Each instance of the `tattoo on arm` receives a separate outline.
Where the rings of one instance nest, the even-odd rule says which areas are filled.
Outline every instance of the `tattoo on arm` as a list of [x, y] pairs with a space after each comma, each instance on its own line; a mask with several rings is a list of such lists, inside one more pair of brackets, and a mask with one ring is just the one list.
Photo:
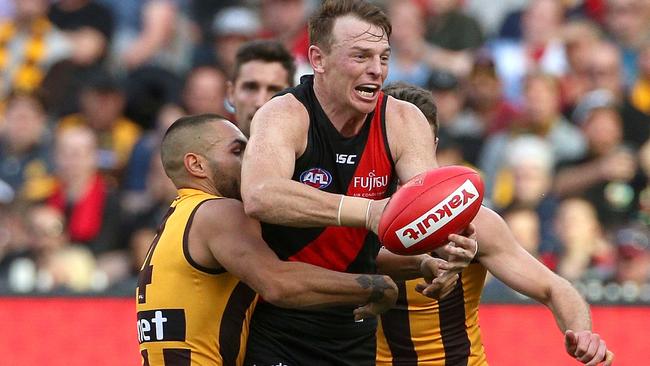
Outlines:
[[363, 289], [371, 288], [371, 293], [368, 299], [368, 302], [376, 302], [384, 298], [385, 294], [385, 291], [392, 289], [392, 286], [385, 280], [384, 276], [378, 275], [361, 275], [355, 279]]

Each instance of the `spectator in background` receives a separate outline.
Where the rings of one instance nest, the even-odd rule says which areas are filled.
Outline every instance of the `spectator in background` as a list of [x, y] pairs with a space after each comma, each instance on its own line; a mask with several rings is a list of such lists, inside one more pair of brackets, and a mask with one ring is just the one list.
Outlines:
[[250, 136], [250, 125], [253, 117], [257, 110], [277, 93], [293, 85], [295, 66], [293, 58], [287, 49], [280, 42], [268, 40], [258, 40], [243, 45], [237, 52], [233, 77], [228, 83], [228, 100], [235, 110], [236, 123], [245, 136]]
[[515, 238], [525, 250], [535, 257], [539, 257], [539, 248], [541, 241], [540, 230], [540, 222], [539, 217], [533, 209], [522, 207], [512, 207], [505, 211], [502, 216], [510, 228]]
[[[172, 181], [165, 173], [160, 156], [160, 146], [157, 146], [155, 151], [150, 157], [149, 166], [147, 170], [146, 183], [146, 190], [140, 194], [146, 197], [145, 205], [132, 215], [131, 223], [126, 229], [129, 233], [129, 259], [122, 263], [128, 266], [123, 267], [120, 278], [116, 278], [113, 282], [122, 282], [121, 285], [135, 284], [139, 270], [153, 241], [159, 226], [168, 210], [171, 202], [178, 196], [178, 192]], [[128, 288], [131, 292], [135, 285]]]
[[29, 231], [25, 226], [25, 206], [16, 204], [18, 201], [10, 201], [14, 197], [6, 196], [0, 196], [0, 291], [6, 291], [15, 287], [10, 281], [10, 277], [15, 271], [13, 264], [15, 260], [23, 258], [28, 254], [29, 242]]
[[553, 222], [557, 207], [557, 199], [551, 192], [554, 168], [554, 159], [552, 148], [548, 142], [538, 136], [530, 135], [522, 135], [512, 140], [507, 146], [505, 155], [506, 163], [499, 173], [499, 180], [495, 188], [492, 203], [498, 211], [506, 211], [517, 208], [530, 209], [537, 214], [539, 221], [539, 232], [540, 242], [538, 248], [538, 256], [544, 258], [544, 263], [550, 268], [554, 268], [553, 258], [557, 255], [558, 249], [553, 229]]
[[[427, 0], [418, 2], [424, 6], [422, 10], [428, 20], [425, 33], [425, 40], [416, 46], [420, 53], [420, 57], [431, 69], [443, 69], [451, 72], [460, 77], [465, 77], [471, 69], [472, 61], [472, 51], [480, 46], [482, 42], [482, 35], [478, 23], [472, 18], [462, 13], [460, 9], [460, 3], [456, 0]], [[411, 49], [416, 49], [415, 40], [408, 40]]]
[[32, 91], [39, 87], [45, 74], [52, 64], [71, 55], [72, 45], [62, 32], [47, 19], [48, 0], [14, 0], [16, 11], [13, 18], [0, 21], [0, 98], [4, 98], [11, 90]]
[[108, 8], [91, 0], [59, 0], [50, 7], [48, 14], [50, 21], [56, 26], [64, 32], [71, 41], [74, 48], [72, 56], [73, 62], [79, 65], [92, 65], [96, 63], [106, 55], [108, 47], [112, 38], [114, 28], [113, 15]]
[[281, 42], [289, 50], [296, 60], [299, 65], [307, 64], [308, 60], [307, 55], [309, 47], [309, 35], [307, 29], [307, 22], [308, 8], [305, 0], [261, 0], [260, 5], [260, 12], [262, 23], [262, 29], [259, 37], [268, 39], [272, 38]]
[[482, 44], [484, 40], [483, 34], [479, 23], [472, 17], [464, 13], [461, 8], [462, 1], [456, 0], [428, 0], [426, 3], [429, 11], [428, 24], [426, 35], [427, 40], [434, 45], [451, 51], [473, 50], [479, 48]]
[[631, 86], [634, 81], [637, 77], [637, 59], [640, 48], [645, 41], [650, 33], [650, 6], [648, 2], [643, 0], [605, 0], [605, 28], [608, 34], [620, 50], [622, 59], [621, 65], [621, 69], [623, 77], [623, 84], [627, 87]]
[[82, 89], [80, 96], [80, 103], [81, 109], [80, 113], [67, 116], [60, 120], [58, 130], [64, 130], [71, 127], [86, 126], [90, 127], [97, 137], [97, 168], [115, 177], [118, 181], [125, 167], [133, 147], [141, 133], [141, 128], [134, 122], [124, 117], [125, 95], [119, 82], [106, 73], [100, 73], [89, 79]]
[[432, 70], [423, 58], [423, 48], [425, 48], [426, 41], [424, 37], [426, 29], [425, 16], [423, 9], [410, 0], [408, 1], [393, 1], [388, 4], [388, 13], [393, 24], [400, 24], [394, 30], [391, 35], [391, 39], [393, 43], [389, 63], [390, 72], [386, 78], [385, 83], [390, 83], [396, 81], [400, 81], [424, 87]]
[[469, 134], [475, 136], [481, 140], [479, 148], [488, 137], [507, 129], [519, 115], [518, 111], [512, 104], [505, 100], [503, 93], [503, 86], [501, 81], [496, 73], [494, 62], [487, 52], [480, 52], [476, 58], [471, 72], [468, 78], [466, 90], [466, 103], [477, 124], [467, 131]]
[[644, 113], [645, 115], [650, 116], [650, 39], [648, 39], [639, 47], [639, 55], [637, 60], [638, 72], [637, 77], [630, 90], [630, 102], [634, 108]]
[[606, 239], [604, 231], [598, 220], [595, 208], [587, 201], [576, 198], [570, 198], [561, 202], [555, 220], [555, 230], [563, 249], [557, 271], [563, 277], [573, 282], [580, 280], [594, 279], [603, 280], [610, 278], [614, 270], [615, 262], [615, 254], [612, 246]]
[[617, 232], [615, 236], [615, 240], [617, 255], [617, 268], [615, 278], [616, 282], [623, 284], [631, 284], [640, 286], [650, 281], [650, 234], [647, 228], [631, 226], [622, 229]]
[[526, 77], [524, 85], [524, 102], [522, 115], [519, 120], [512, 124], [507, 131], [494, 135], [486, 141], [480, 156], [479, 166], [485, 175], [486, 191], [488, 195], [493, 194], [496, 180], [502, 164], [507, 158], [505, 150], [511, 140], [522, 134], [533, 134], [547, 141], [550, 145], [553, 153], [552, 158], [555, 163], [576, 159], [584, 155], [586, 144], [580, 130], [564, 118], [560, 110], [559, 85], [557, 79], [548, 74], [540, 73], [532, 73]]
[[517, 11], [526, 5], [529, 0], [505, 0], [490, 2], [488, 7], [484, 0], [464, 0], [463, 3], [466, 11], [480, 23], [484, 34], [489, 38], [497, 36], [499, 29], [508, 15], [513, 11]]
[[588, 79], [589, 91], [593, 91], [599, 89], [605, 89], [612, 93], [614, 97], [623, 121], [623, 140], [636, 148], [642, 145], [650, 136], [650, 121], [648, 116], [639, 111], [631, 104], [625, 89], [624, 84], [622, 70], [622, 60], [620, 51], [614, 44], [607, 42], [600, 42], [591, 48], [588, 67]]
[[[149, 190], [147, 177], [150, 175], [151, 162], [153, 158], [158, 158], [157, 154], [162, 138], [169, 127], [175, 120], [187, 114], [180, 106], [173, 104], [167, 104], [161, 108], [158, 115], [155, 129], [146, 132], [138, 141], [134, 147], [127, 166], [122, 186], [122, 207], [127, 215], [132, 215], [139, 214], [150, 206], [152, 198], [147, 194]], [[168, 201], [164, 204], [168, 207]]]
[[214, 18], [212, 25], [213, 44], [211, 51], [211, 56], [222, 69], [231, 77], [235, 66], [237, 51], [243, 44], [254, 39], [259, 32], [261, 25], [256, 13], [249, 9], [244, 7], [232, 7], [221, 10]]
[[438, 113], [438, 121], [441, 136], [452, 141], [443, 142], [443, 147], [448, 144], [453, 144], [460, 148], [462, 153], [462, 160], [470, 164], [476, 164], [476, 159], [479, 151], [482, 145], [482, 140], [479, 135], [480, 123], [465, 107], [465, 93], [466, 89], [462, 87], [458, 78], [449, 72], [441, 70], [433, 70], [427, 81], [427, 88], [431, 91], [437, 107]]
[[[149, 0], [145, 1], [123, 0], [103, 0], [109, 2], [113, 6], [122, 9], [115, 14], [123, 14], [129, 11], [136, 13], [127, 17], [131, 20], [126, 28], [120, 28], [113, 45], [114, 61], [115, 65], [118, 69], [125, 68], [130, 71], [146, 66], [156, 66], [173, 72], [178, 75], [182, 74], [190, 68], [193, 47], [199, 39], [199, 34], [192, 31], [192, 27], [188, 18], [183, 12], [186, 1], [182, 0]], [[139, 18], [131, 18], [135, 14], [139, 15]]]
[[560, 2], [556, 0], [534, 0], [529, 3], [522, 16], [522, 40], [499, 39], [492, 44], [491, 48], [496, 65], [496, 70], [504, 84], [505, 95], [510, 101], [521, 102], [522, 88], [525, 75], [537, 70], [556, 76], [564, 75], [568, 67], [561, 35], [561, 27], [564, 15], [564, 10]]
[[215, 67], [206, 65], [197, 67], [191, 70], [189, 74], [187, 75], [182, 93], [182, 102], [183, 106], [189, 115], [193, 115], [211, 113], [226, 115], [226, 108], [225, 104], [227, 79], [225, 73], [221, 70]]
[[16, 290], [25, 291], [66, 291], [79, 292], [92, 290], [96, 260], [88, 248], [71, 244], [65, 231], [65, 221], [63, 213], [45, 204], [38, 204], [28, 208], [25, 220], [30, 236], [28, 251], [11, 263], [9, 283]]
[[28, 199], [38, 199], [43, 197], [51, 187], [49, 176], [52, 170], [51, 151], [51, 135], [47, 125], [47, 117], [42, 99], [38, 93], [27, 93], [13, 92], [7, 97], [3, 118], [4, 123], [0, 129], [0, 179], [8, 184], [16, 194]]
[[574, 19], [567, 22], [563, 28], [562, 33], [568, 65], [568, 71], [560, 79], [562, 94], [562, 105], [565, 112], [568, 116], [582, 95], [588, 92], [591, 86], [588, 81], [589, 69], [592, 55], [592, 49], [600, 42], [602, 42], [602, 33], [597, 24], [585, 19]]
[[599, 219], [608, 230], [622, 224], [635, 217], [639, 206], [639, 193], [643, 186], [635, 151], [624, 144], [623, 139], [622, 121], [612, 94], [606, 90], [596, 90], [585, 95], [574, 111], [574, 121], [580, 125], [588, 143], [588, 151], [582, 156], [562, 164], [557, 175], [554, 190], [560, 196], [579, 195], [595, 206]]
[[217, 14], [226, 8], [241, 5], [241, 0], [221, 0], [217, 1], [211, 0], [192, 0], [189, 5], [191, 9], [191, 16], [193, 20], [201, 30], [202, 36], [204, 42], [208, 41], [212, 39], [212, 27], [215, 14]]
[[65, 231], [72, 242], [86, 245], [96, 256], [120, 248], [120, 216], [119, 203], [116, 193], [99, 173], [98, 164], [98, 139], [91, 128], [84, 126], [78, 126], [65, 129], [57, 134], [55, 144], [55, 174], [57, 178], [57, 186], [52, 195], [48, 197], [46, 201], [48, 205], [64, 213], [67, 224]]
[[643, 178], [645, 178], [645, 186], [639, 195], [639, 202], [640, 216], [639, 221], [649, 227], [650, 227], [650, 141], [649, 139], [639, 151], [640, 165], [643, 174]]
[[98, 72], [107, 54], [114, 31], [113, 15], [107, 7], [90, 0], [61, 0], [51, 6], [48, 15], [51, 21], [64, 32], [71, 41], [73, 48], [73, 52], [70, 58], [58, 62], [51, 67], [45, 76], [42, 86], [48, 111], [57, 118], [78, 111], [79, 105], [79, 92], [85, 80]]

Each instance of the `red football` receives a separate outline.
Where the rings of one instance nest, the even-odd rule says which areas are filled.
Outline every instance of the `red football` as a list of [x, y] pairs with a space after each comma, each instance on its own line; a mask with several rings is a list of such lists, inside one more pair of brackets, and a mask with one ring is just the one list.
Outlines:
[[430, 252], [436, 248], [447, 243], [449, 235], [462, 233], [479, 211], [483, 199], [484, 189], [483, 183], [478, 173], [472, 169], [461, 166], [448, 166], [434, 169], [416, 176], [403, 185], [391, 198], [382, 215], [379, 226], [379, 238], [382, 244], [391, 252], [402, 255], [412, 255]]

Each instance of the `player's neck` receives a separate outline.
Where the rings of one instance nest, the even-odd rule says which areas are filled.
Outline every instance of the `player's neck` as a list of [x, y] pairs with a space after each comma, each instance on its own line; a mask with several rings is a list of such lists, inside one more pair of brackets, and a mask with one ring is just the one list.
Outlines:
[[200, 180], [189, 180], [181, 183], [179, 188], [185, 188], [198, 190], [203, 192], [209, 194], [217, 196], [222, 196], [218, 190], [206, 179]]
[[342, 136], [349, 137], [353, 136], [359, 133], [367, 116], [367, 114], [362, 113], [338, 102], [337, 104], [336, 97], [330, 93], [336, 93], [336, 91], [327, 90], [321, 83], [314, 81], [314, 93], [320, 105], [332, 124]]

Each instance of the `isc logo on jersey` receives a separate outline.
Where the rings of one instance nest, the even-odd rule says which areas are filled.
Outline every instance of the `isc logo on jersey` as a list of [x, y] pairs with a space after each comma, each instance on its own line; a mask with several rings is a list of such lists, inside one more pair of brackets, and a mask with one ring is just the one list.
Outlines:
[[470, 206], [475, 201], [480, 197], [477, 189], [470, 180], [466, 180], [461, 186], [435, 206], [407, 225], [396, 231], [397, 236], [406, 249], [423, 240], [444, 226]]
[[332, 176], [329, 172], [324, 169], [318, 168], [312, 168], [300, 174], [300, 182], [319, 189], [323, 189], [328, 187], [332, 181]]

